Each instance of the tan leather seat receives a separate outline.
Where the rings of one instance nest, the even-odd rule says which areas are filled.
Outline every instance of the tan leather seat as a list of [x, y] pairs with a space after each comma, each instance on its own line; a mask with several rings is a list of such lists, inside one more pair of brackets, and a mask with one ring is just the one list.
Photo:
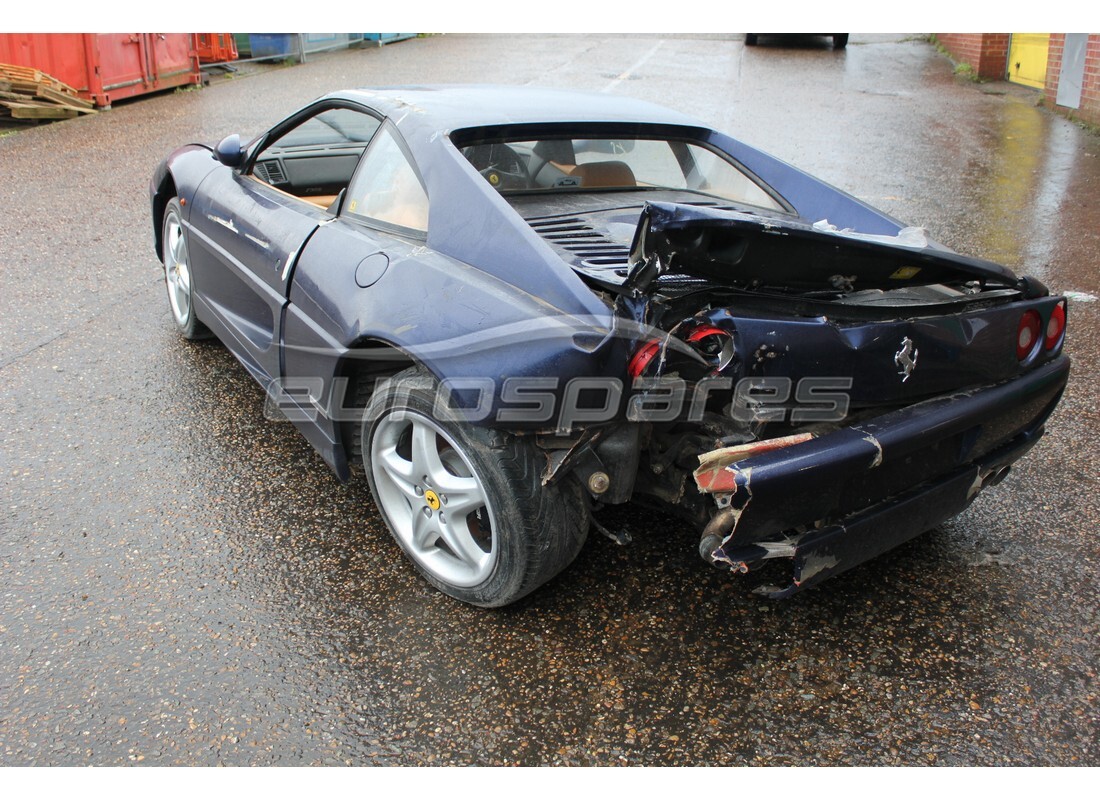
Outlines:
[[628, 187], [637, 185], [635, 177], [631, 169], [626, 163], [619, 161], [605, 161], [580, 164], [573, 168], [570, 175], [580, 179], [581, 187]]

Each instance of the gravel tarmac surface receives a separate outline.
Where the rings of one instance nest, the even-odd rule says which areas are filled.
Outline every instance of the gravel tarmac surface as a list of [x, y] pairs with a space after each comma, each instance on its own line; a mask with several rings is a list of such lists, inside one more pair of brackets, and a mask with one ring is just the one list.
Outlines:
[[1071, 384], [1042, 441], [1007, 478], [951, 523], [788, 602], [765, 602], [698, 558], [695, 536], [668, 517], [634, 509], [605, 512], [602, 521], [633, 531], [629, 548], [594, 535], [569, 571], [514, 607], [490, 612], [460, 605], [430, 588], [401, 557], [371, 501], [363, 475], [342, 486], [291, 425], [264, 419], [262, 391], [220, 344], [184, 342], [175, 334], [153, 248], [146, 187], [156, 163], [175, 146], [237, 132], [250, 137], [320, 94], [339, 87], [420, 82], [486, 82], [560, 86], [641, 97], [683, 110], [821, 176], [965, 253], [998, 260], [1059, 290], [1100, 296], [1100, 138], [1036, 106], [1036, 94], [1013, 85], [960, 83], [929, 43], [901, 35], [855, 35], [844, 52], [819, 39], [744, 49], [740, 36], [441, 36], [318, 56], [295, 68], [261, 68], [209, 87], [117, 104], [112, 111], [0, 137], [0, 570], [0, 765], [505, 765], [758, 765], [1100, 765], [1098, 735], [1098, 352], [1100, 302], [1071, 301], [1067, 350], [1075, 360]]

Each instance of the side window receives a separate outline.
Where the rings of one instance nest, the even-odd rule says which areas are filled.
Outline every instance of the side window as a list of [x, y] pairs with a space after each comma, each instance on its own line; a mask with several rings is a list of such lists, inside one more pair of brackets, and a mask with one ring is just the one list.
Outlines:
[[307, 119], [264, 147], [257, 156], [252, 169], [253, 177], [282, 191], [323, 207], [329, 206], [341, 190], [346, 188], [365, 149], [381, 123], [377, 118], [366, 113], [347, 108], [330, 108]]
[[372, 221], [382, 222], [423, 233], [427, 231], [428, 215], [428, 197], [413, 167], [387, 126], [380, 130], [368, 150], [348, 190], [344, 208], [349, 215]]
[[347, 108], [333, 108], [311, 117], [286, 133], [269, 146], [278, 148], [341, 146], [362, 146], [368, 143], [380, 124], [379, 120], [371, 115]]
[[686, 181], [689, 188], [698, 189], [734, 201], [783, 212], [783, 207], [759, 185], [745, 174], [715, 153], [694, 145], [687, 145], [691, 159]]

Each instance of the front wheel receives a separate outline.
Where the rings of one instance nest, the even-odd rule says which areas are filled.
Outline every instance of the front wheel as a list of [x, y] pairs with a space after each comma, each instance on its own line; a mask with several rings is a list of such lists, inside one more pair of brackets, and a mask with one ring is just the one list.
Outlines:
[[578, 484], [570, 480], [556, 486], [543, 486], [540, 477], [545, 460], [528, 439], [472, 426], [436, 409], [437, 382], [427, 373], [415, 367], [402, 373], [372, 395], [364, 411], [361, 435], [363, 458], [372, 494], [394, 538], [428, 581], [449, 596], [478, 606], [493, 607], [507, 605], [535, 590], [570, 564], [584, 544], [589, 524], [588, 500]]
[[842, 49], [846, 47], [849, 39], [849, 33], [844, 33], [842, 34], [832, 34], [833, 46], [834, 49]]
[[162, 248], [165, 279], [171, 313], [178, 329], [183, 337], [191, 340], [209, 338], [212, 334], [196, 317], [194, 303], [194, 286], [187, 244], [184, 232], [181, 207], [177, 198], [172, 198], [166, 206], [162, 232]]

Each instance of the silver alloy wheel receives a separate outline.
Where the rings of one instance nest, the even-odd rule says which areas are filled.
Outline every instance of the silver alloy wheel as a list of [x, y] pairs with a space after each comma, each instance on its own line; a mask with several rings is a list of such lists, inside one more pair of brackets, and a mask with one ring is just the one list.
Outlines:
[[171, 309], [177, 324], [183, 327], [187, 326], [191, 311], [191, 278], [189, 268], [187, 247], [183, 234], [182, 223], [174, 210], [170, 210], [166, 216], [164, 235], [164, 263], [166, 280]]
[[472, 587], [481, 584], [491, 573], [498, 557], [498, 545], [495, 521], [486, 492], [468, 460], [450, 435], [431, 418], [408, 409], [395, 409], [377, 422], [370, 448], [370, 462], [381, 510], [407, 553], [426, 571], [438, 580], [457, 587]]

